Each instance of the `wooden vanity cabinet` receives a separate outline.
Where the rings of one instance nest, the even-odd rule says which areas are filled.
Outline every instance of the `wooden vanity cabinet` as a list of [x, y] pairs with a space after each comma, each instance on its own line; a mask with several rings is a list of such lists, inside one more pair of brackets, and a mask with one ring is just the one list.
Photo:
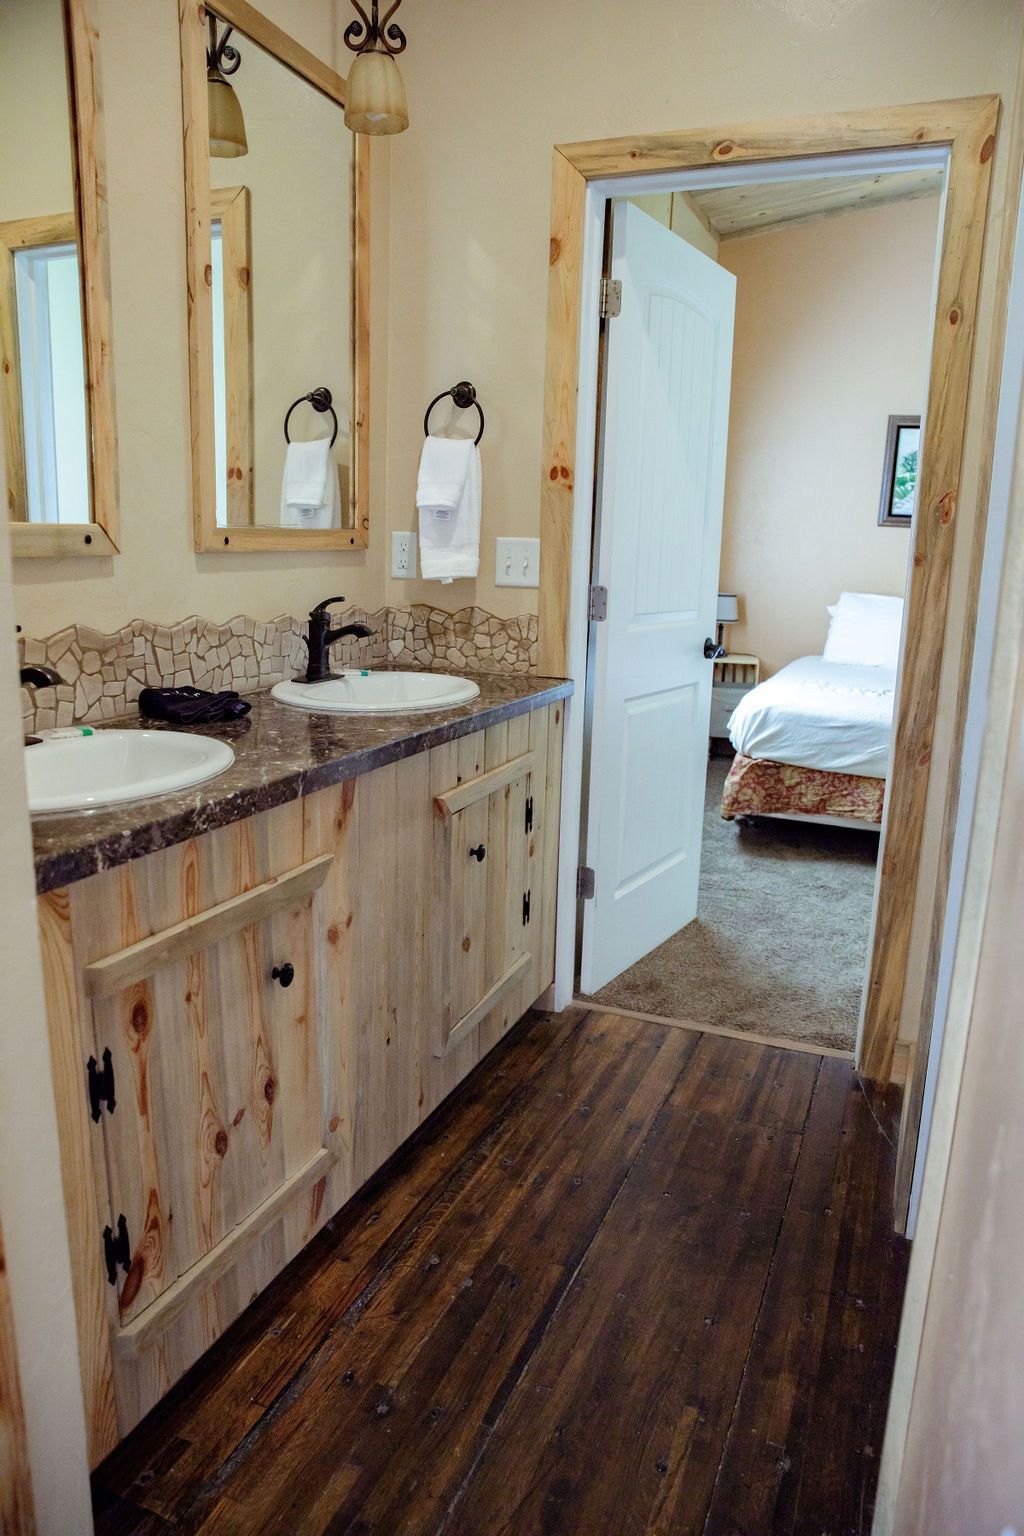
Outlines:
[[552, 979], [562, 705], [557, 703], [42, 896], [39, 903], [83, 1374], [94, 1464], [135, 1424], [544, 991]]

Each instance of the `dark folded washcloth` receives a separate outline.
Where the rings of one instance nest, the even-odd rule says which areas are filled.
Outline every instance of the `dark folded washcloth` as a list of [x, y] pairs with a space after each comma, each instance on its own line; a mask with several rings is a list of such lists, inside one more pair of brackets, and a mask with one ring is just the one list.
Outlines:
[[138, 696], [139, 714], [145, 718], [183, 725], [195, 725], [221, 722], [244, 716], [250, 712], [252, 705], [232, 690], [215, 693], [188, 686], [172, 688], [145, 688]]

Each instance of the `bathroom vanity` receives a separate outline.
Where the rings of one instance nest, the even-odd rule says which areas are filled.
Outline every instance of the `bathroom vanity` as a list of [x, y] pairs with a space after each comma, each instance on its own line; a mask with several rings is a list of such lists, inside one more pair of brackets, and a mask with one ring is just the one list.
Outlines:
[[39, 907], [83, 1377], [94, 1464], [110, 1450], [417, 1127], [551, 983], [563, 701], [571, 685], [529, 677], [492, 676], [471, 705], [413, 715], [339, 719], [293, 711], [261, 693], [246, 721], [209, 730], [234, 746], [235, 764], [217, 780], [161, 799], [35, 822]]

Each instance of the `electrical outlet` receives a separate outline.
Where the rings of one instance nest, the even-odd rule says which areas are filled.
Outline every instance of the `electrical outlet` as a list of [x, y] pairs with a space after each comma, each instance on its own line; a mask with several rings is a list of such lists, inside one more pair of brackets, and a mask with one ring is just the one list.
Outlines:
[[539, 587], [540, 540], [536, 538], [499, 537], [496, 541], [496, 568], [495, 581], [497, 586], [530, 587]]
[[392, 532], [392, 553], [391, 574], [393, 578], [408, 579], [415, 578], [417, 561], [416, 544], [416, 534], [412, 532]]

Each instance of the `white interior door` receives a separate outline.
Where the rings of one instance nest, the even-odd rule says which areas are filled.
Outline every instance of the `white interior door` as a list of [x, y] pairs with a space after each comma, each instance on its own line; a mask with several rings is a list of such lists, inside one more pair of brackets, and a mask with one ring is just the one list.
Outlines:
[[735, 292], [735, 277], [634, 206], [620, 203], [613, 211], [611, 277], [621, 282], [621, 313], [609, 321], [595, 582], [608, 589], [607, 619], [594, 625], [588, 684], [591, 714], [586, 863], [595, 870], [595, 896], [584, 904], [581, 979], [583, 991], [594, 991], [696, 917], [713, 665], [704, 655], [705, 640], [714, 637], [722, 524]]

